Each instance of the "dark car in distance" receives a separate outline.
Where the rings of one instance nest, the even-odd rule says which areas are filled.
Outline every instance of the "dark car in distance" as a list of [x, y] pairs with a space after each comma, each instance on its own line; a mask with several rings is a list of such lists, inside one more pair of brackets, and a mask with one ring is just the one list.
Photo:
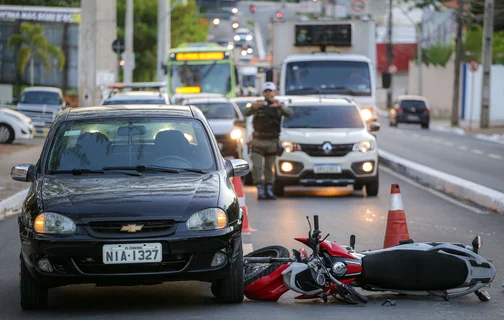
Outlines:
[[408, 95], [398, 96], [391, 111], [390, 109], [389, 118], [389, 123], [391, 127], [396, 127], [399, 123], [420, 124], [423, 129], [428, 129], [430, 124], [430, 110], [428, 101], [425, 97]]
[[240, 303], [243, 299], [243, 252], [241, 238], [242, 212], [230, 178], [248, 174], [248, 162], [241, 160], [224, 160], [203, 114], [198, 108], [183, 106], [128, 105], [68, 109], [59, 114], [50, 130], [37, 165], [16, 165], [10, 174], [14, 180], [30, 182], [31, 186], [18, 219], [21, 241], [20, 264], [20, 282], [21, 306], [25, 309], [40, 309], [48, 305], [48, 289], [73, 284], [92, 283], [98, 286], [159, 284], [168, 281], [197, 280], [212, 283], [212, 293], [223, 303]]

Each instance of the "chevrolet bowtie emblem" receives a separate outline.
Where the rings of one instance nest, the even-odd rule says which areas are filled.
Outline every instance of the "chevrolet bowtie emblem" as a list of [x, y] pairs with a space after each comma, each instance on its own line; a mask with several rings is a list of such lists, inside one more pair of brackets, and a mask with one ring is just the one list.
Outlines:
[[129, 233], [134, 233], [138, 231], [141, 231], [143, 227], [143, 225], [129, 224], [127, 225], [123, 225], [120, 231], [127, 231]]

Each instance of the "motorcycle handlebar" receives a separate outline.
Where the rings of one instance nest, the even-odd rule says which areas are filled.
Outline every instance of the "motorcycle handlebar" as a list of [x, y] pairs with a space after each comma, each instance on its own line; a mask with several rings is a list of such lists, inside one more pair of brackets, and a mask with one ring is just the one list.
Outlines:
[[314, 215], [314, 228], [315, 230], [319, 230], [319, 222], [318, 215]]

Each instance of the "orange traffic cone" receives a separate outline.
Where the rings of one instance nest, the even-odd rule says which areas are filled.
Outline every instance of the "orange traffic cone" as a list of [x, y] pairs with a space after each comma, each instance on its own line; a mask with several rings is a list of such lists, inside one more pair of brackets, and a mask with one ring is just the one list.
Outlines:
[[406, 218], [403, 205], [400, 189], [398, 184], [392, 184], [391, 188], [391, 192], [388, 215], [387, 226], [384, 241], [384, 248], [395, 246], [399, 244], [401, 240], [410, 240], [410, 236], [409, 236]]
[[248, 213], [247, 208], [245, 202], [245, 196], [243, 188], [242, 181], [240, 177], [234, 177], [233, 176], [232, 181], [234, 188], [239, 200], [240, 207], [243, 213], [243, 222], [242, 233], [246, 234], [250, 234], [252, 232], [257, 230], [251, 228], [248, 219]]

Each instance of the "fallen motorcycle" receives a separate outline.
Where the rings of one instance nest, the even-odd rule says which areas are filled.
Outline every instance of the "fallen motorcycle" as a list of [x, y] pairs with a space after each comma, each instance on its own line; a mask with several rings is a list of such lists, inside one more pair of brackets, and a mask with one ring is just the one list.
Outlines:
[[441, 297], [446, 300], [473, 293], [482, 301], [490, 301], [490, 295], [481, 288], [489, 285], [495, 279], [496, 271], [491, 262], [480, 256], [478, 252], [481, 247], [481, 239], [478, 235], [473, 241], [471, 246], [454, 243], [414, 243], [410, 240], [386, 249], [359, 252], [355, 252], [355, 235], [350, 237], [350, 246], [342, 246], [327, 240], [329, 234], [322, 239], [317, 215], [314, 215], [314, 231], [307, 216], [310, 229], [307, 238], [294, 238], [313, 250], [310, 256], [305, 249], [293, 250], [292, 257], [287, 249], [281, 246], [272, 246], [259, 249], [244, 256], [245, 296], [252, 300], [276, 301], [289, 290], [302, 294], [295, 299], [310, 299], [321, 298], [326, 302], [330, 296], [352, 304], [368, 302], [368, 298], [354, 288], [359, 287], [368, 291], [387, 291], [409, 295], [428, 295]]

